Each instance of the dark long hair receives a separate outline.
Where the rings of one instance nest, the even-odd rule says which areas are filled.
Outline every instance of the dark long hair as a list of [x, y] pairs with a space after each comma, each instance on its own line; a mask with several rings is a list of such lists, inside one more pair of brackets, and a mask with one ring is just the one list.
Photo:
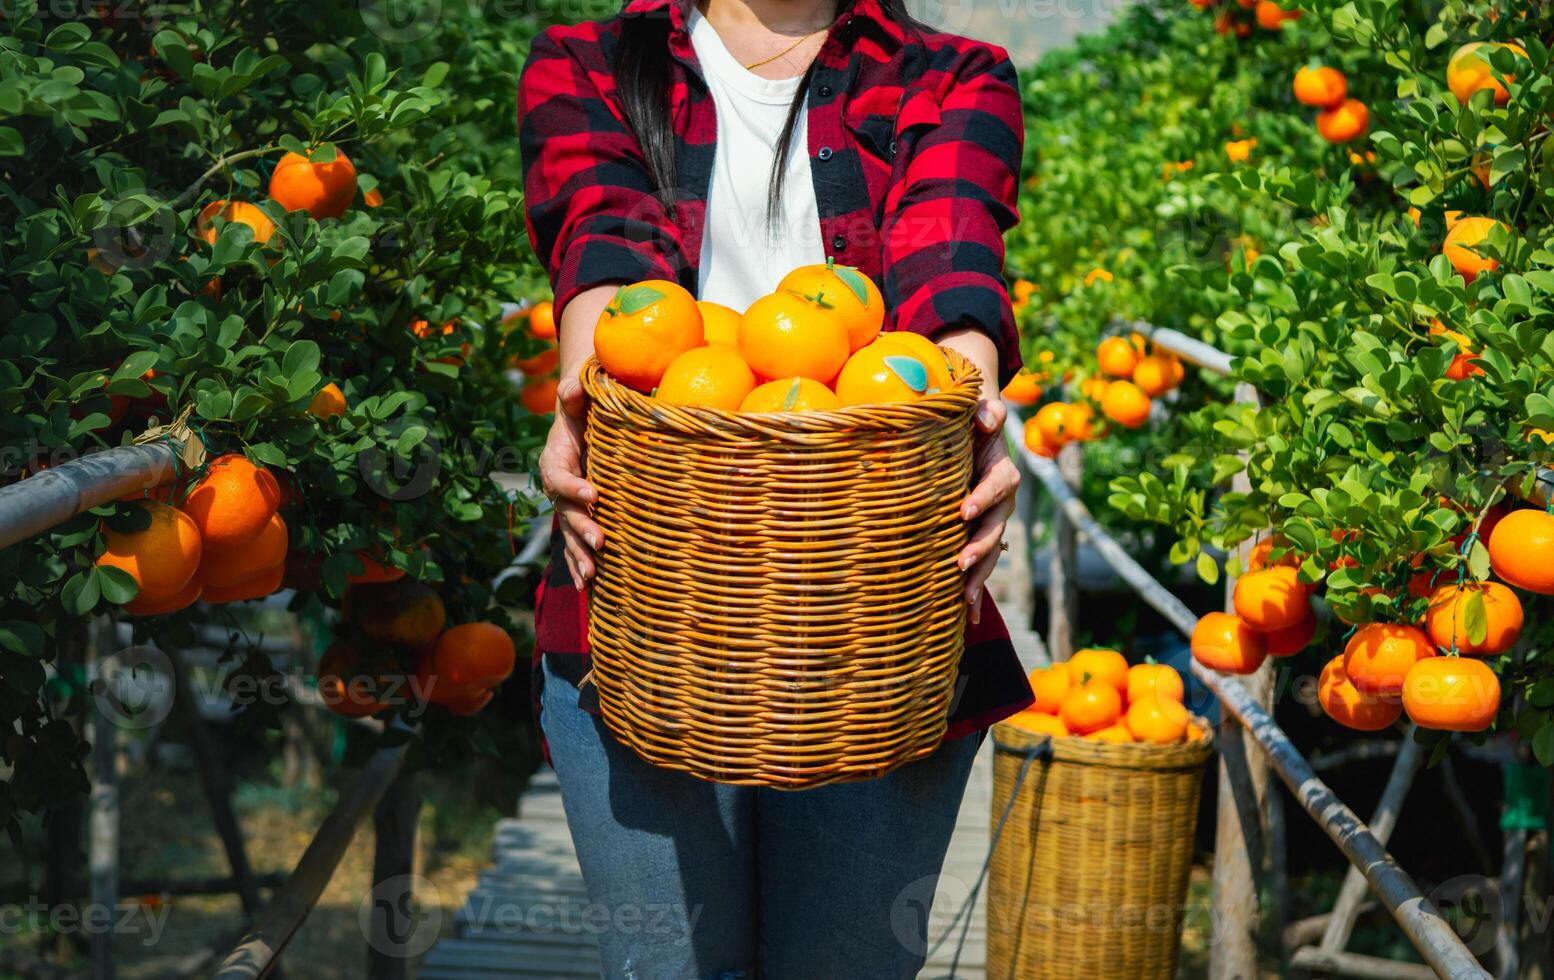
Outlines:
[[[620, 104], [643, 152], [656, 190], [667, 196], [676, 183], [674, 138], [669, 101], [672, 61], [668, 54], [669, 19], [665, 15], [623, 16], [614, 69]], [[815, 65], [812, 61], [800, 80], [780, 135], [768, 187], [768, 221], [778, 212], [782, 194], [785, 163], [805, 103]], [[904, 0], [881, 0], [888, 17], [913, 30], [921, 27], [906, 11]], [[837, 16], [850, 9], [854, 0], [838, 0]]]

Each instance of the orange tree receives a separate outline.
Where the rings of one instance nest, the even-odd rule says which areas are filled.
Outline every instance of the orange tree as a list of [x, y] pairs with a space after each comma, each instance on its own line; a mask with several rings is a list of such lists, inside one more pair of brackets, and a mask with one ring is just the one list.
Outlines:
[[[490, 619], [516, 633], [507, 611], [528, 601], [519, 578], [503, 591], [490, 584], [515, 554], [510, 532], [532, 515], [531, 503], [504, 494], [490, 474], [525, 470], [545, 424], [516, 403], [502, 369], [508, 358], [538, 352], [537, 341], [499, 329], [500, 302], [534, 294], [541, 277], [523, 243], [520, 182], [510, 118], [516, 72], [535, 25], [455, 5], [392, 21], [371, 4], [341, 6], [288, 0], [151, 5], [87, 0], [77, 9], [4, 0], [0, 64], [0, 440], [5, 483], [92, 450], [128, 443], [149, 424], [182, 416], [211, 454], [239, 454], [278, 478], [288, 575], [302, 609], [336, 604], [369, 561], [380, 577], [403, 573], [439, 594], [448, 625]], [[130, 535], [146, 525], [143, 506], [125, 501], [66, 522], [51, 533], [0, 552], [0, 723], [0, 758], [12, 775], [0, 788], [0, 818], [14, 831], [18, 813], [46, 806], [82, 788], [81, 745], [45, 695], [46, 667], [86, 618], [136, 600], [136, 577], [96, 563], [107, 528]], [[218, 606], [137, 620], [141, 634], [180, 643], [192, 617], [225, 615]], [[378, 650], [368, 656], [369, 673], [409, 670], [403, 654]], [[432, 713], [427, 728], [433, 734], [475, 724]], [[192, 474], [186, 473], [171, 501], [180, 507]], [[258, 655], [238, 671], [272, 669]]]
[[[1551, 287], [1548, 120], [1554, 105], [1547, 47], [1554, 15], [1546, 4], [1472, 2], [1422, 8], [1404, 0], [1314, 0], [1300, 19], [1238, 32], [1239, 6], [1160, 2], [1127, 15], [1110, 39], [1138, 53], [1131, 75], [1156, 64], [1168, 79], [1095, 92], [1076, 129], [1109, 112], [1137, 124], [1114, 151], [1124, 162], [1121, 176], [1091, 167], [1103, 201], [1117, 198], [1118, 231], [1109, 237], [1083, 222], [1059, 244], [1034, 245], [1037, 258], [1057, 257], [1059, 275], [1112, 260], [1111, 300], [1092, 301], [1081, 286], [1027, 315], [1058, 319], [1053, 364], [1082, 374], [1113, 312], [1188, 331], [1238, 355], [1234, 375], [1264, 392], [1261, 410], [1228, 405], [1224, 384], [1178, 396], [1172, 417], [1142, 436], [1155, 451], [1138, 474], [1114, 478], [1109, 504], [1122, 521], [1158, 521], [1180, 535], [1172, 556], [1215, 578], [1219, 564], [1204, 552], [1271, 535], [1337, 616], [1338, 624], [1317, 648], [1337, 652], [1353, 623], [1440, 624], [1430, 637], [1443, 655], [1483, 649], [1490, 633], [1506, 626], [1493, 581], [1515, 586], [1524, 626], [1482, 659], [1497, 672], [1504, 695], [1498, 726], [1518, 728], [1544, 764], [1554, 764], [1549, 587], [1524, 569], [1554, 567], [1554, 550], [1528, 553], [1545, 521], [1523, 515], [1520, 534], [1491, 535], [1492, 523], [1530, 489], [1534, 471], [1554, 461], [1554, 348], [1545, 301]], [[1200, 204], [1212, 209], [1228, 264], [1183, 245], [1208, 242], [1157, 219]], [[1319, 66], [1338, 69], [1351, 102], [1293, 85], [1298, 71]], [[1251, 492], [1229, 492], [1229, 478], [1245, 470]], [[1255, 138], [1243, 160], [1224, 144]], [[1147, 163], [1161, 169], [1146, 186]]]

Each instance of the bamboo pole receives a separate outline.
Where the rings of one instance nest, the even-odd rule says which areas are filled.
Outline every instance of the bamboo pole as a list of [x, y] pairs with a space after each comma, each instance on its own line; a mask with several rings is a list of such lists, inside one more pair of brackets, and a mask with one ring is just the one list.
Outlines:
[[402, 767], [408, 741], [378, 750], [369, 758], [356, 782], [343, 794], [320, 826], [285, 885], [275, 893], [243, 940], [227, 954], [212, 976], [214, 980], [254, 980], [267, 975], [296, 931], [300, 928], [334, 874], [361, 821], [372, 811]]
[[[1241, 722], [1300, 804], [1353, 864], [1359, 867], [1412, 944], [1439, 974], [1457, 980], [1489, 980], [1490, 975], [1477, 963], [1460, 938], [1354, 812], [1325, 785], [1282, 730], [1240, 681], [1192, 662], [1192, 673], [1219, 698], [1222, 710], [1228, 710]], [[1106, 561], [1148, 603], [1185, 635], [1190, 635], [1198, 619], [1186, 605], [1145, 571], [1094, 519], [1067, 486], [1051, 462], [1026, 451], [1026, 464]]]
[[1232, 356], [1210, 345], [1172, 329], [1157, 327], [1141, 321], [1136, 321], [1133, 328], [1144, 334], [1158, 348], [1168, 351], [1183, 361], [1218, 374], [1228, 376], [1231, 372]]
[[174, 449], [167, 441], [141, 445], [125, 446], [86, 455], [0, 488], [0, 548], [7, 547], [46, 531], [78, 514], [125, 496], [151, 489], [172, 480], [176, 470]]

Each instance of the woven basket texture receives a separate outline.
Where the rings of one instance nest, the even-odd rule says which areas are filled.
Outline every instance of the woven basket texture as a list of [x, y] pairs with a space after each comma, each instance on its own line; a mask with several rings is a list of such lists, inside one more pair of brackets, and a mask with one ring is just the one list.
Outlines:
[[956, 559], [968, 536], [958, 511], [971, 477], [973, 424], [981, 376], [968, 361], [947, 350], [953, 385], [911, 403], [859, 406], [826, 412], [747, 414], [665, 404], [617, 384], [590, 358], [581, 376], [591, 402], [587, 426], [588, 479], [600, 492], [592, 515], [606, 533], [590, 595], [590, 647], [603, 720], [616, 737], [649, 763], [719, 782], [796, 789], [876, 776], [932, 752], [942, 738], [963, 643], [966, 613]]
[[1203, 741], [1172, 745], [1112, 744], [1072, 737], [1053, 738], [1004, 723], [994, 726], [994, 789], [991, 816], [995, 829], [1028, 757], [1031, 761], [992, 855], [987, 906], [987, 980], [1169, 980], [1175, 975], [1203, 774], [1212, 752], [1212, 728], [1199, 721], [1211, 734]]

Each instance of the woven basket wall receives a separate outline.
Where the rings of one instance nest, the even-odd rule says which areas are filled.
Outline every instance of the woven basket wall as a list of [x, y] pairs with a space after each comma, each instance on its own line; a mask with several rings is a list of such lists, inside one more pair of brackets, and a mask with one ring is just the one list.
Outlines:
[[590, 358], [581, 375], [591, 402], [587, 425], [588, 478], [601, 492], [593, 514], [606, 533], [590, 595], [590, 643], [603, 719], [615, 736], [648, 762], [718, 782], [796, 789], [875, 776], [933, 751], [942, 737], [963, 642], [966, 612], [956, 560], [968, 530], [957, 514], [971, 475], [973, 423], [980, 374], [964, 359], [949, 351], [953, 387], [907, 404], [853, 407], [831, 412], [748, 414], [666, 405], [617, 384]]
[[1179, 745], [1108, 744], [1077, 738], [1051, 738], [1007, 724], [995, 725], [993, 823], [996, 828], [1028, 752], [1035, 754], [992, 857], [987, 906], [987, 979], [994, 980], [1170, 980], [1175, 973], [1203, 774], [1212, 750], [1212, 739]]

